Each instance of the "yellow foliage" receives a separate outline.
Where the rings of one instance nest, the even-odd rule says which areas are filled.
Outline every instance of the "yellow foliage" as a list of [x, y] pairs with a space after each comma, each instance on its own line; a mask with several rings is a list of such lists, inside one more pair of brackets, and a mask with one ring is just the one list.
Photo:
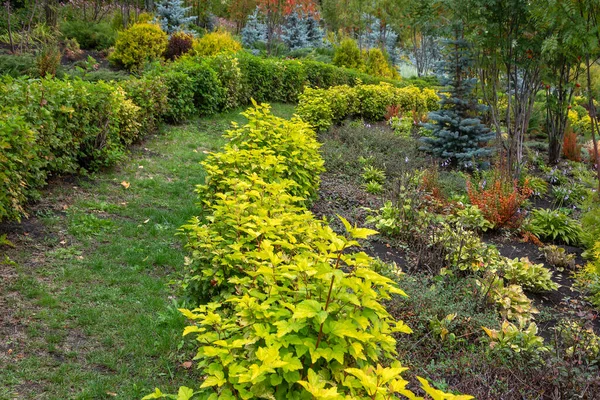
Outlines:
[[242, 49], [241, 43], [234, 39], [229, 32], [223, 31], [217, 31], [205, 35], [194, 44], [194, 49], [197, 55], [208, 57], [223, 53], [234, 53]]
[[115, 46], [115, 51], [110, 55], [110, 60], [121, 64], [130, 70], [140, 70], [146, 62], [159, 59], [164, 52], [168, 42], [166, 33], [157, 24], [143, 23], [136, 23], [126, 30], [119, 33]]

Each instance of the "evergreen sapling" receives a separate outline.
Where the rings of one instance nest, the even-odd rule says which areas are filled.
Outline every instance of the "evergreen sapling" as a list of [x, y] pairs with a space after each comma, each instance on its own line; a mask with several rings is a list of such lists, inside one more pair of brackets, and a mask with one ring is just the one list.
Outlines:
[[258, 8], [253, 12], [255, 13], [249, 15], [245, 27], [241, 30], [242, 42], [243, 46], [249, 48], [254, 48], [257, 44], [262, 43], [266, 43], [267, 39], [267, 28], [266, 24], [262, 23], [259, 18]]
[[464, 167], [469, 167], [472, 160], [483, 158], [491, 154], [491, 149], [481, 146], [486, 142], [492, 139], [495, 135], [481, 121], [477, 116], [478, 113], [485, 111], [486, 107], [479, 104], [473, 93], [477, 80], [469, 76], [470, 69], [473, 64], [473, 60], [469, 44], [463, 39], [447, 40], [440, 66], [441, 84], [447, 87], [446, 93], [440, 93], [440, 110], [430, 113], [428, 118], [434, 122], [422, 125], [432, 132], [432, 136], [422, 138], [423, 145], [421, 149], [437, 157], [449, 161], [454, 167], [460, 164]]

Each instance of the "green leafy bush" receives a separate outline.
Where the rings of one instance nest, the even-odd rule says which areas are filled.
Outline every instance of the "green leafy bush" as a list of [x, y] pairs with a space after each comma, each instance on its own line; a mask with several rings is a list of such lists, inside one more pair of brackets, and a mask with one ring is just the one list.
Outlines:
[[209, 59], [209, 64], [216, 72], [219, 80], [225, 91], [222, 101], [222, 109], [226, 110], [233, 109], [245, 103], [243, 82], [243, 78], [238, 58], [230, 54], [220, 54]]
[[162, 31], [159, 25], [148, 23], [137, 23], [125, 30], [120, 32], [115, 44], [115, 51], [110, 55], [110, 60], [117, 63], [132, 71], [140, 71], [146, 62], [150, 62], [159, 59], [163, 54], [167, 46], [168, 41], [166, 32]]
[[66, 39], [76, 39], [81, 48], [89, 50], [104, 50], [112, 47], [115, 43], [117, 36], [116, 30], [108, 23], [92, 23], [88, 21], [73, 20], [63, 23], [60, 28], [63, 35]]
[[[181, 387], [180, 398], [229, 396], [287, 398], [332, 398], [403, 395], [409, 398], [417, 398], [406, 387], [408, 383], [400, 375], [405, 369], [391, 359], [396, 352], [394, 333], [411, 333], [410, 329], [401, 321], [395, 320], [379, 302], [394, 295], [405, 295], [392, 280], [374, 272], [375, 261], [364, 253], [348, 251], [375, 231], [354, 227], [342, 218], [347, 236], [336, 235], [324, 221], [316, 219], [303, 205], [302, 199], [289, 193], [307, 182], [302, 173], [298, 182], [284, 178], [293, 169], [309, 170], [317, 177], [322, 167], [320, 163], [295, 165], [287, 158], [300, 156], [306, 147], [296, 141], [313, 142], [314, 134], [299, 120], [283, 122], [270, 116], [266, 105], [246, 113], [249, 124], [228, 133], [231, 140], [224, 153], [270, 154], [274, 161], [250, 166], [262, 174], [244, 170], [242, 175], [238, 163], [220, 164], [221, 157], [212, 154], [206, 162], [208, 171], [212, 161], [223, 172], [209, 174], [208, 186], [200, 189], [203, 193], [211, 186], [224, 192], [210, 193], [212, 201], [206, 201], [208, 214], [204, 222], [195, 217], [184, 229], [188, 234], [192, 254], [186, 262], [189, 272], [185, 287], [195, 286], [198, 294], [206, 296], [202, 289], [212, 292], [211, 302], [191, 310], [180, 309], [190, 322], [183, 335], [195, 334], [198, 345], [196, 357], [202, 376], [200, 391]], [[425, 379], [419, 378], [424, 390], [432, 396], [448, 396], [430, 386]], [[281, 129], [287, 125], [299, 128], [292, 140], [286, 138], [290, 129]], [[169, 397], [158, 389], [144, 399]], [[385, 368], [379, 364], [389, 360], [392, 366]], [[458, 399], [469, 399], [469, 396], [449, 396]]]
[[592, 248], [600, 237], [600, 207], [595, 206], [581, 216], [581, 221], [583, 233], [582, 238], [582, 243], [588, 248]]
[[558, 284], [552, 281], [552, 275], [551, 271], [544, 267], [543, 264], [533, 264], [528, 258], [514, 259], [505, 259], [506, 264], [503, 268], [504, 278], [511, 284], [518, 284], [525, 288], [535, 292], [549, 291], [558, 289]]
[[171, 103], [171, 90], [167, 83], [170, 77], [168, 73], [163, 76], [145, 75], [139, 78], [126, 80], [119, 84], [125, 90], [127, 97], [133, 101], [140, 108], [139, 115], [140, 131], [142, 135], [153, 133], [157, 131], [159, 123], [164, 115], [169, 115], [171, 108], [177, 106], [176, 102]]
[[8, 75], [15, 78], [24, 76], [37, 77], [39, 76], [38, 70], [36, 66], [35, 56], [24, 54], [22, 55], [0, 55], [0, 75]]
[[18, 115], [18, 110], [7, 108], [0, 108], [0, 220], [5, 218], [18, 219], [25, 214], [23, 206], [27, 199], [27, 193], [32, 183], [40, 179], [38, 168], [40, 162], [37, 158], [35, 143], [36, 137], [31, 125], [20, 115]]
[[588, 299], [596, 308], [600, 309], [600, 241], [597, 240], [595, 244], [590, 251], [586, 252], [586, 256], [591, 259], [584, 267], [575, 274], [576, 284], [586, 295]]
[[[57, 175], [85, 170], [94, 170], [115, 164], [125, 154], [126, 146], [137, 140], [151, 127], [155, 127], [160, 115], [166, 108], [166, 92], [158, 81], [152, 81], [148, 78], [128, 81], [122, 87], [104, 82], [90, 83], [80, 79], [66, 80], [53, 79], [27, 80], [6, 77], [0, 81], [0, 104], [12, 105], [2, 109], [2, 113], [11, 112], [3, 120], [2, 131], [4, 144], [0, 147], [0, 160], [5, 163], [2, 181], [7, 185], [6, 194], [0, 198], [0, 218], [17, 218], [24, 213], [23, 205], [27, 198], [36, 198], [36, 190], [44, 185], [49, 174]], [[13, 185], [19, 181], [19, 188]]]
[[167, 100], [168, 108], [165, 114], [166, 119], [172, 122], [179, 123], [187, 120], [198, 113], [195, 106], [194, 97], [196, 89], [192, 78], [184, 72], [171, 69], [167, 69], [161, 71], [159, 77], [163, 80], [167, 90]]
[[216, 71], [211, 68], [208, 61], [189, 57], [184, 57], [172, 64], [172, 70], [185, 73], [189, 76], [194, 91], [193, 102], [197, 112], [201, 115], [209, 115], [218, 112], [223, 101], [225, 90], [220, 82]]
[[364, 57], [364, 71], [368, 74], [375, 76], [379, 76], [388, 78], [393, 79], [399, 79], [399, 73], [395, 70], [394, 66], [389, 63], [382, 51], [378, 48], [372, 48], [365, 52]]
[[566, 244], [579, 244], [582, 234], [582, 230], [580, 225], [576, 220], [572, 219], [562, 212], [557, 210], [541, 209], [537, 209], [532, 212], [525, 226], [526, 230], [532, 233], [539, 238], [543, 240], [549, 240], [562, 242]]
[[455, 214], [450, 216], [448, 219], [451, 222], [457, 223], [468, 229], [478, 232], [485, 232], [488, 230], [493, 228], [493, 224], [486, 220], [484, 216], [482, 211], [476, 206], [470, 205], [462, 209], [458, 209]]

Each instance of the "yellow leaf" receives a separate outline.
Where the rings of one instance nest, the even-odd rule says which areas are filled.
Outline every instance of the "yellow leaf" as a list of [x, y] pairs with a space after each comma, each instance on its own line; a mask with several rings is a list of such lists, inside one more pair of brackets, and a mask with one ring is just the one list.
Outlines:
[[126, 181], [122, 181], [121, 184], [125, 189], [128, 189], [130, 187], [130, 183]]

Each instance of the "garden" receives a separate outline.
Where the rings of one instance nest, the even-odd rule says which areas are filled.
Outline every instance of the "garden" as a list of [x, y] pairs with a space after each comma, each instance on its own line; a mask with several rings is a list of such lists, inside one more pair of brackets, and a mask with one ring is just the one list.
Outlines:
[[349, 1], [207, 1], [7, 0], [0, 23], [0, 399], [445, 399], [600, 399], [600, 116], [600, 4], [598, 0]]

